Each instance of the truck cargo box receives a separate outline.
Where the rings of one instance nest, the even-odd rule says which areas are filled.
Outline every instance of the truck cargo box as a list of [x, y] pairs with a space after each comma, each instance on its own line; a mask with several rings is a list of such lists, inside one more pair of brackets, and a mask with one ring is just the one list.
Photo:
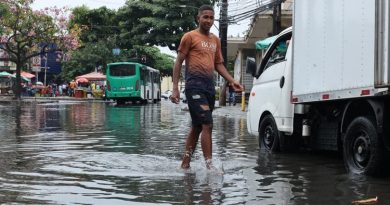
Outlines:
[[304, 102], [371, 96], [384, 90], [378, 87], [386, 88], [389, 84], [388, 61], [388, 22], [389, 17], [388, 10], [388, 1], [346, 0], [296, 0], [294, 5], [293, 44], [293, 102]]

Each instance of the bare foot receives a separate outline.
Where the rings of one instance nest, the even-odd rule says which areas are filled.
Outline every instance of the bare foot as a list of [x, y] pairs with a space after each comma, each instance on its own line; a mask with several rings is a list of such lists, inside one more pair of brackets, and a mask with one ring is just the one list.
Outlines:
[[190, 168], [190, 165], [188, 164], [183, 164], [182, 163], [181, 168], [186, 170]]
[[218, 168], [214, 166], [211, 159], [207, 159], [206, 161], [206, 165], [207, 169], [213, 172], [217, 172], [216, 173], [221, 175], [225, 173], [224, 172], [223, 170], [219, 170]]
[[211, 159], [207, 159], [206, 161], [206, 165], [207, 169], [212, 170], [217, 170], [217, 169], [213, 164]]
[[188, 169], [190, 168], [191, 154], [189, 151], [186, 151], [183, 157], [183, 158], [181, 166], [182, 169]]

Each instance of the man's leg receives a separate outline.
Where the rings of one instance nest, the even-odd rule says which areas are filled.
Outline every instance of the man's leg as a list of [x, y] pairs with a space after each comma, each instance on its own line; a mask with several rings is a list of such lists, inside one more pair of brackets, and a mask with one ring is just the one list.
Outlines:
[[[195, 132], [197, 139], [196, 137], [195, 145], [200, 133], [202, 133], [201, 139], [201, 143], [203, 154], [205, 158], [207, 167], [209, 168], [211, 164], [212, 150], [212, 142], [211, 138], [213, 121], [212, 116], [212, 111], [214, 107], [215, 96], [201, 91], [195, 90], [187, 90], [186, 93], [189, 109], [193, 123], [200, 124], [195, 131], [192, 127], [189, 135], [187, 139], [186, 147], [187, 147], [186, 151], [190, 151], [191, 139], [195, 139], [190, 137]], [[189, 168], [190, 152], [187, 152], [188, 156], [186, 161], [184, 157], [183, 159], [182, 167], [185, 168], [187, 163]]]
[[202, 149], [203, 153], [206, 163], [207, 168], [210, 168], [212, 157], [212, 124], [205, 124], [207, 125], [202, 125], [201, 144]]
[[186, 140], [186, 143], [185, 152], [183, 156], [182, 165], [181, 163], [181, 168], [186, 169], [188, 169], [190, 166], [191, 157], [195, 150], [197, 142], [198, 142], [199, 136], [202, 130], [203, 129], [199, 126], [194, 126], [194, 124], [191, 128]]

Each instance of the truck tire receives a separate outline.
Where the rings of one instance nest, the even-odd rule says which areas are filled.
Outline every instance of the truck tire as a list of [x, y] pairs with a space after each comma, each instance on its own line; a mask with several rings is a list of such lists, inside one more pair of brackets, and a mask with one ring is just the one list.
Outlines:
[[361, 174], [375, 176], [381, 175], [384, 170], [385, 166], [385, 150], [383, 144], [380, 139], [372, 119], [368, 117], [357, 117], [348, 126], [344, 140], [343, 147], [343, 153], [344, 163], [348, 172], [357, 174]]
[[260, 122], [259, 127], [259, 148], [264, 147], [266, 151], [275, 152], [279, 152], [280, 150], [280, 146], [279, 142], [280, 134], [281, 134], [277, 128], [274, 118], [270, 115], [266, 115]]

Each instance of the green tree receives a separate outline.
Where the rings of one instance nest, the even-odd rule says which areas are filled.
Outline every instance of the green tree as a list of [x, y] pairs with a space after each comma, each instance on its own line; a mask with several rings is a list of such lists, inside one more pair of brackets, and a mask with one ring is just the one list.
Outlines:
[[[6, 6], [5, 4], [0, 2], [0, 19], [4, 17], [6, 14], [7, 16], [8, 11]], [[1, 36], [3, 32], [2, 28], [3, 29], [0, 25], [0, 34]]]
[[186, 32], [196, 28], [195, 17], [197, 13], [197, 8], [203, 4], [207, 4], [214, 5], [215, 1], [211, 0], [194, 0], [190, 2], [187, 0], [128, 0], [125, 6], [118, 10], [118, 15], [119, 25], [121, 29], [121, 38], [125, 39], [123, 43], [127, 46], [137, 45], [160, 46], [164, 47], [167, 46], [171, 50], [176, 51], [181, 39], [182, 35]]
[[[72, 80], [76, 76], [90, 72], [94, 70], [97, 66], [102, 66], [104, 73], [105, 69], [105, 65], [109, 63], [123, 61], [133, 61], [142, 63], [159, 70], [162, 76], [168, 76], [172, 75], [172, 69], [174, 61], [174, 57], [160, 52], [160, 51], [157, 47], [143, 46], [136, 46], [132, 49], [127, 50], [125, 49], [121, 50], [120, 55], [117, 56], [112, 53], [111, 46], [106, 44], [106, 42], [100, 41], [97, 43], [86, 43], [84, 47], [73, 53], [70, 60], [62, 63], [62, 68], [61, 79], [68, 81]], [[141, 62], [141, 57], [145, 57], [145, 62]]]
[[83, 47], [77, 51], [73, 52], [71, 57], [69, 60], [62, 63], [62, 67], [61, 78], [66, 81], [71, 81], [76, 76], [80, 75], [94, 71], [97, 67], [106, 65], [108, 61], [111, 62], [113, 57], [111, 49], [108, 48], [106, 42], [100, 41], [96, 43], [86, 43], [84, 47]]
[[64, 52], [78, 47], [78, 32], [77, 28], [70, 31], [67, 28], [67, 19], [63, 10], [54, 8], [40, 11], [33, 11], [31, 8], [31, 4], [34, 0], [9, 0], [3, 2], [8, 12], [4, 17], [0, 18], [0, 27], [3, 32], [1, 36], [1, 49], [8, 53], [9, 60], [16, 63], [16, 82], [14, 90], [16, 99], [20, 99], [21, 91], [21, 78], [20, 73], [22, 69], [28, 62], [30, 58], [46, 53], [60, 50]]
[[172, 76], [172, 70], [174, 62], [174, 57], [160, 52], [160, 51], [157, 47], [147, 46], [134, 46], [134, 48], [139, 54], [140, 55], [145, 57], [145, 61], [140, 63], [143, 63], [160, 71], [161, 76]]
[[70, 28], [80, 28], [80, 49], [72, 54], [69, 60], [62, 63], [62, 67], [61, 78], [66, 81], [72, 80], [76, 76], [90, 72], [100, 66], [104, 67], [108, 62], [112, 62], [115, 58], [112, 54], [112, 49], [116, 47], [116, 38], [119, 34], [119, 30], [116, 24], [116, 12], [105, 7], [90, 10], [86, 5], [72, 9], [72, 18], [70, 21]]
[[105, 41], [108, 39], [112, 41], [119, 35], [119, 31], [117, 18], [116, 11], [109, 9], [105, 7], [102, 7], [95, 9], [90, 10], [87, 6], [80, 6], [82, 7], [77, 7], [72, 10], [72, 14], [73, 18], [70, 22], [70, 28], [76, 25], [81, 28], [82, 28], [82, 32], [80, 36], [80, 40], [85, 43], [92, 42]]
[[[143, 42], [139, 44], [126, 44], [130, 41], [122, 36], [126, 36], [121, 34], [120, 33], [119, 26], [116, 26], [119, 21], [115, 11], [109, 10], [104, 7], [91, 10], [84, 6], [73, 9], [71, 25], [82, 28], [80, 36], [82, 43], [81, 49], [73, 54], [71, 60], [63, 63], [63, 67], [62, 78], [68, 81], [72, 79], [76, 76], [94, 70], [96, 66], [104, 66], [108, 63], [120, 61], [135, 61], [143, 63], [160, 71], [162, 75], [171, 75], [171, 70], [173, 66], [174, 58], [171, 56], [161, 53], [158, 47], [148, 46]], [[118, 47], [121, 51], [119, 55], [113, 55], [111, 50]], [[145, 57], [146, 62], [141, 62], [141, 57]], [[136, 17], [129, 16], [125, 19], [132, 19]]]

